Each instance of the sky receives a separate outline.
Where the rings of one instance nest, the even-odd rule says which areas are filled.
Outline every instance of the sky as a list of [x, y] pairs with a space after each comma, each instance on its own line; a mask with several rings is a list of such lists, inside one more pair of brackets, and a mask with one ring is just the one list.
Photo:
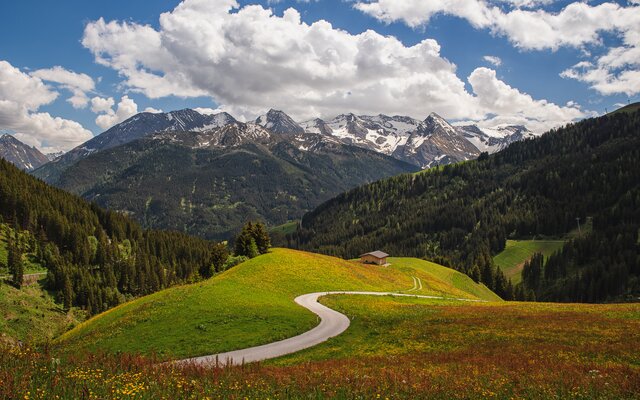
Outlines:
[[295, 119], [330, 118], [342, 113], [404, 115], [423, 119], [433, 111], [456, 124], [473, 122], [488, 127], [500, 124], [523, 124], [538, 132], [599, 114], [640, 99], [640, 0], [599, 1], [521, 0], [279, 0], [250, 1], [220, 0], [116, 0], [96, 2], [68, 0], [62, 2], [23, 0], [0, 4], [0, 133], [8, 133], [46, 152], [68, 150], [139, 112], [165, 112], [190, 107], [205, 113], [227, 111], [240, 120], [250, 120], [272, 108], [283, 110]]

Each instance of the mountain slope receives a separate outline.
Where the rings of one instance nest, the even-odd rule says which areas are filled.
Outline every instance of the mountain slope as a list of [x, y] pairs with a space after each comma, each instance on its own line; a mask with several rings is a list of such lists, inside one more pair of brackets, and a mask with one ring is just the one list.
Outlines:
[[267, 130], [258, 125], [234, 122], [221, 128], [198, 132], [162, 132], [116, 147], [98, 152], [78, 161], [61, 174], [55, 184], [111, 209], [124, 211], [148, 227], [176, 229], [210, 238], [227, 238], [248, 219], [263, 219], [271, 224], [276, 225], [301, 217], [304, 212], [343, 191], [363, 183], [418, 169], [410, 165], [378, 153], [325, 140], [317, 135], [305, 134], [301, 137], [283, 136]]
[[190, 109], [186, 109], [165, 113], [153, 113], [145, 112], [137, 114], [123, 122], [116, 125], [63, 155], [34, 172], [34, 175], [50, 183], [55, 182], [63, 171], [75, 162], [97, 152], [115, 147], [143, 137], [151, 133], [167, 131], [201, 131], [220, 127], [236, 121], [232, 116], [224, 112], [212, 115], [206, 115]]
[[391, 254], [424, 257], [441, 260], [480, 279], [499, 294], [508, 297], [508, 286], [492, 264], [491, 256], [503, 250], [507, 238], [530, 238], [535, 235], [560, 236], [574, 229], [577, 219], [593, 218], [593, 230], [565, 244], [561, 253], [549, 259], [549, 266], [540, 267], [531, 273], [521, 289], [532, 291], [538, 299], [568, 301], [604, 301], [636, 296], [640, 291], [639, 232], [640, 220], [640, 113], [622, 113], [584, 121], [548, 133], [537, 139], [515, 143], [499, 153], [474, 161], [387, 179], [352, 190], [329, 201], [306, 215], [297, 234], [288, 236], [290, 245], [351, 258], [373, 248], [383, 248]]
[[0, 136], [0, 157], [12, 163], [21, 169], [29, 171], [37, 168], [49, 161], [47, 156], [34, 147], [29, 146], [23, 143], [11, 135], [5, 134]]

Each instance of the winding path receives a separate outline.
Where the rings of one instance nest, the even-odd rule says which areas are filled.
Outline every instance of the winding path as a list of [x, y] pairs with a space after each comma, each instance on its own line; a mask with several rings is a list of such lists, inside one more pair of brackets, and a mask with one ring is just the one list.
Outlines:
[[[237, 365], [274, 358], [299, 351], [321, 343], [344, 332], [351, 325], [348, 317], [319, 303], [318, 299], [323, 296], [344, 294], [351, 295], [391, 296], [464, 301], [477, 302], [483, 302], [483, 300], [466, 299], [390, 292], [344, 291], [331, 291], [327, 292], [318, 292], [301, 295], [295, 298], [296, 303], [316, 314], [321, 320], [319, 325], [312, 329], [297, 336], [264, 345], [222, 353], [191, 358], [175, 361], [178, 365], [191, 364], [203, 366], [216, 366]], [[414, 278], [414, 289], [422, 288], [422, 284], [418, 278]]]

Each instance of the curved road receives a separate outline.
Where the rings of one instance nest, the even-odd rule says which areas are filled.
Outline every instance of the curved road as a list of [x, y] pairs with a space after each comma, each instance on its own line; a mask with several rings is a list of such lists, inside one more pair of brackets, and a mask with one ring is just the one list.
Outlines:
[[320, 324], [311, 330], [290, 338], [264, 345], [217, 354], [191, 358], [175, 361], [178, 364], [193, 364], [203, 366], [218, 366], [235, 365], [275, 358], [314, 346], [340, 334], [346, 330], [350, 324], [348, 317], [319, 303], [318, 299], [323, 296], [340, 294], [355, 295], [389, 296], [455, 300], [477, 302], [483, 302], [479, 300], [408, 294], [389, 292], [343, 291], [331, 291], [305, 294], [294, 299], [296, 303], [316, 314], [321, 320]]

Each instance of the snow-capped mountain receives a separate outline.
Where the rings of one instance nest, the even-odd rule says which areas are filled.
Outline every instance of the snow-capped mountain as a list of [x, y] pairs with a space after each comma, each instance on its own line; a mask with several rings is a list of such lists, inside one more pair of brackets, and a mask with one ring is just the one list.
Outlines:
[[39, 167], [50, 160], [36, 148], [25, 144], [17, 139], [13, 135], [5, 134], [0, 137], [0, 157], [12, 163], [21, 169], [29, 171]]
[[479, 155], [480, 151], [451, 125], [436, 113], [432, 113], [411, 132], [408, 140], [393, 153], [394, 157], [410, 162], [423, 168], [433, 167], [432, 166], [467, 160], [475, 158]]
[[224, 112], [216, 114], [202, 114], [190, 108], [166, 113], [153, 113], [145, 112], [137, 114], [89, 140], [35, 171], [35, 175], [47, 181], [54, 179], [64, 170], [77, 161], [95, 152], [104, 150], [128, 143], [132, 141], [153, 133], [171, 131], [204, 131], [224, 126], [237, 121], [232, 116]]
[[[533, 136], [524, 126], [500, 126], [493, 129], [480, 128], [473, 126], [454, 127], [434, 112], [423, 121], [404, 116], [342, 114], [330, 120], [315, 119], [298, 123], [284, 112], [272, 109], [252, 122], [242, 124], [226, 112], [208, 115], [189, 109], [164, 113], [140, 113], [117, 125], [34, 171], [35, 175], [47, 181], [55, 181], [66, 168], [93, 153], [119, 146], [152, 134], [163, 140], [183, 140], [196, 147], [202, 145], [218, 147], [235, 146], [253, 141], [266, 144], [285, 140], [302, 151], [313, 152], [325, 147], [346, 145], [359, 147], [389, 156], [423, 168], [475, 158], [482, 151], [496, 152], [514, 141]], [[175, 135], [179, 132], [190, 132], [190, 135]]]
[[243, 144], [254, 143], [268, 144], [272, 141], [273, 133], [257, 124], [234, 121], [225, 125], [211, 129], [198, 131], [167, 131], [155, 133], [150, 135], [150, 139], [166, 143], [177, 144], [193, 148], [226, 148], [239, 146]]
[[49, 161], [52, 161], [59, 157], [60, 157], [66, 153], [63, 151], [57, 151], [59, 152], [46, 153], [45, 155]]
[[357, 116], [353, 114], [342, 114], [329, 121], [324, 121], [318, 118], [301, 123], [307, 132], [315, 133], [327, 136], [332, 136], [344, 143], [366, 148], [388, 155], [392, 155], [398, 147], [404, 145], [410, 136], [410, 132], [421, 122], [409, 117], [396, 116], [390, 117], [385, 115], [369, 116]]
[[190, 108], [166, 113], [140, 113], [113, 127], [101, 134], [81, 145], [78, 149], [91, 153], [96, 151], [103, 150], [123, 144], [147, 135], [151, 133], [167, 131], [202, 131], [209, 130], [227, 125], [236, 121], [232, 116], [224, 112], [212, 115], [202, 114]]
[[404, 116], [387, 116], [382, 114], [375, 116], [357, 116], [353, 114], [343, 114], [329, 121], [318, 119], [307, 121], [301, 124], [306, 131], [334, 137], [344, 143], [366, 148], [388, 155], [424, 168], [439, 164], [460, 161], [475, 158], [479, 153], [478, 149], [445, 120], [433, 113], [423, 121]]
[[301, 126], [285, 113], [278, 110], [270, 109], [267, 113], [258, 117], [255, 121], [255, 123], [275, 133], [291, 135], [302, 135], [305, 131], [302, 126]]
[[456, 127], [457, 131], [462, 134], [465, 138], [476, 146], [482, 152], [494, 153], [507, 147], [514, 142], [539, 136], [522, 125], [500, 125], [490, 128], [482, 128], [475, 125], [468, 125]]

